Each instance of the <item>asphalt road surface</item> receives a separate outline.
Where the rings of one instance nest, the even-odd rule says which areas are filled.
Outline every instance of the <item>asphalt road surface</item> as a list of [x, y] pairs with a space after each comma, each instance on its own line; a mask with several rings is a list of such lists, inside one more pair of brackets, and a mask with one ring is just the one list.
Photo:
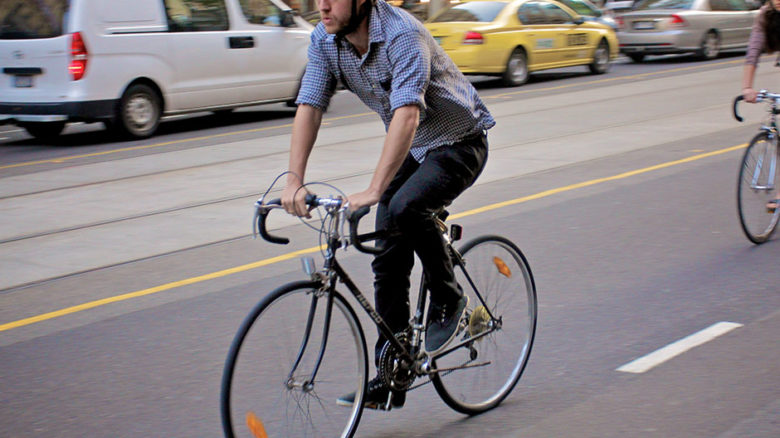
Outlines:
[[[528, 258], [536, 280], [539, 303], [538, 333], [526, 372], [512, 394], [498, 409], [470, 418], [448, 409], [429, 384], [411, 392], [403, 410], [364, 413], [357, 437], [780, 437], [780, 301], [777, 239], [756, 247], [743, 236], [736, 214], [735, 187], [740, 157], [764, 115], [762, 106], [741, 106], [747, 122], [740, 124], [731, 117], [731, 102], [740, 87], [742, 57], [737, 53], [706, 63], [679, 56], [652, 58], [642, 64], [616, 63], [606, 75], [592, 76], [579, 69], [539, 74], [523, 87], [503, 88], [487, 77], [473, 80], [498, 123], [490, 133], [490, 161], [480, 180], [450, 207], [454, 222], [464, 226], [464, 240], [491, 232], [513, 239]], [[156, 138], [118, 143], [92, 125], [71, 125], [58, 143], [42, 145], [10, 125], [0, 130], [0, 437], [221, 437], [218, 401], [222, 368], [233, 335], [251, 306], [279, 284], [304, 278], [295, 250], [311, 254], [318, 237], [291, 218], [278, 217], [273, 230], [293, 238], [289, 246], [274, 245], [251, 238], [252, 203], [286, 167], [292, 110], [280, 105], [240, 110], [227, 119], [201, 114], [167, 120]], [[384, 133], [380, 121], [350, 95], [342, 92], [328, 112], [314, 154], [309, 179], [327, 182], [347, 192], [361, 190], [370, 178]], [[361, 288], [370, 290], [370, 257], [350, 251], [341, 260]], [[758, 87], [773, 88], [778, 80], [768, 56], [759, 69]], [[362, 318], [371, 345], [374, 338], [366, 317]]]

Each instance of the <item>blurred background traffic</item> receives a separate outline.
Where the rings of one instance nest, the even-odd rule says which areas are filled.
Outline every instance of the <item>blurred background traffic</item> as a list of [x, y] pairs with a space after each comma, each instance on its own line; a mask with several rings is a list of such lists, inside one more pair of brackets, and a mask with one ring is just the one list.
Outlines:
[[[5, 0], [0, 3], [0, 64], [4, 80], [0, 84], [0, 123], [16, 124], [41, 141], [56, 138], [70, 122], [100, 123], [121, 138], [147, 138], [155, 133], [163, 117], [205, 111], [226, 116], [239, 107], [281, 102], [293, 105], [306, 62], [308, 34], [319, 21], [316, 0], [143, 0], [113, 4], [91, 0], [76, 2], [69, 0]], [[390, 3], [417, 16], [464, 74], [498, 77], [505, 86], [523, 85], [534, 72], [585, 65], [592, 74], [604, 74], [621, 54], [638, 63], [648, 56], [687, 53], [706, 60], [715, 59], [724, 50], [745, 50], [756, 13], [761, 4], [759, 0], [655, 0], [590, 2], [586, 0], [503, 0], [429, 1], [394, 0]]]

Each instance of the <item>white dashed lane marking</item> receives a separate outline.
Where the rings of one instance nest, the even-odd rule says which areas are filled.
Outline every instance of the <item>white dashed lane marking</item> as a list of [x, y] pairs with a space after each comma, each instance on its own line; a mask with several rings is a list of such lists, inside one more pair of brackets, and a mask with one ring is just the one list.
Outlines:
[[632, 373], [643, 373], [689, 350], [712, 340], [722, 335], [742, 326], [742, 324], [730, 322], [719, 322], [698, 332], [683, 338], [651, 353], [634, 360], [616, 369], [618, 371]]

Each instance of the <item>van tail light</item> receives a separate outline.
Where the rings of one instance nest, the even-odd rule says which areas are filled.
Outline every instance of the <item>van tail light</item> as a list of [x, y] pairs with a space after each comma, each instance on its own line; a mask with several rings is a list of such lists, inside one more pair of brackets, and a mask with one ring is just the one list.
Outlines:
[[688, 24], [682, 17], [676, 14], [673, 14], [670, 18], [670, 25], [673, 27], [686, 27]]
[[86, 70], [88, 54], [87, 48], [79, 31], [71, 34], [71, 60], [68, 69], [74, 81], [79, 80], [84, 76]]
[[625, 23], [623, 17], [615, 17], [615, 21], [618, 28], [618, 29], [622, 30], [625, 29]]
[[468, 45], [476, 45], [483, 44], [484, 40], [483, 35], [477, 32], [470, 31], [466, 32], [463, 40], [463, 44]]

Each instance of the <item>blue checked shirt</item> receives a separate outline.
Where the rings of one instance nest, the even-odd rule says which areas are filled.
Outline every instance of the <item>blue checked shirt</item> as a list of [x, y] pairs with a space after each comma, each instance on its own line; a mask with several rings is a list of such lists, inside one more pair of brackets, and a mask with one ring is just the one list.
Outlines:
[[339, 80], [380, 116], [387, 131], [395, 109], [415, 103], [420, 109], [420, 122], [410, 151], [417, 162], [422, 162], [427, 151], [445, 145], [449, 145], [494, 126], [495, 122], [473, 87], [418, 20], [404, 11], [389, 5], [382, 0], [377, 0], [369, 21], [369, 49], [362, 58], [348, 41], [327, 33], [320, 22], [311, 35], [311, 42], [308, 52], [309, 59], [296, 102], [326, 110]]

